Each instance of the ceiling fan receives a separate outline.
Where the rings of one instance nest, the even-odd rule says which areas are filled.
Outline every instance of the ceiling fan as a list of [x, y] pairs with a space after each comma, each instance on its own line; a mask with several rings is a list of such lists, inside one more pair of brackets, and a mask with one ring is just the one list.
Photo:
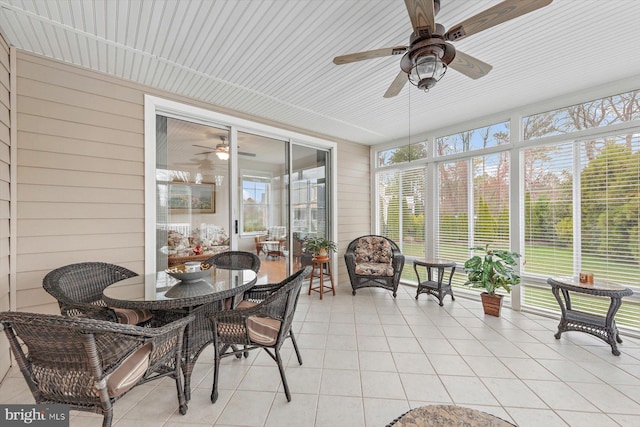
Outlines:
[[463, 21], [446, 31], [444, 26], [435, 22], [435, 17], [440, 9], [440, 0], [404, 0], [413, 28], [409, 46], [398, 46], [355, 53], [335, 57], [333, 62], [338, 65], [387, 56], [404, 54], [400, 63], [400, 71], [384, 95], [385, 99], [398, 95], [408, 80], [414, 85], [423, 90], [428, 91], [440, 80], [449, 67], [473, 79], [477, 79], [485, 75], [491, 70], [492, 66], [469, 55], [456, 50], [451, 43], [546, 6], [553, 0], [506, 0]]
[[209, 154], [213, 153], [213, 151], [209, 151], [207, 152], [195, 153], [195, 157], [196, 156], [204, 155], [204, 158], [198, 159], [200, 158], [191, 158], [189, 162], [183, 162], [175, 163], [178, 165], [194, 166], [198, 166], [199, 169], [204, 170], [210, 170], [214, 168], [214, 164], [209, 157]]
[[[229, 160], [229, 146], [227, 142], [227, 136], [220, 136], [221, 143], [217, 144], [214, 150], [202, 153], [197, 154], [204, 154], [215, 153], [217, 157], [221, 160]], [[255, 157], [256, 155], [255, 153], [245, 152], [238, 151], [238, 155], [246, 156], [251, 157]], [[211, 147], [194, 144], [195, 147], [203, 148], [207, 149], [211, 149]]]

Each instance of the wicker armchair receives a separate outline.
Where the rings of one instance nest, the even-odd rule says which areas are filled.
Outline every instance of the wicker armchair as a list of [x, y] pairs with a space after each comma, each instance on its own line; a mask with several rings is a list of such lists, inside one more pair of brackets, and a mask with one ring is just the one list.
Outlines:
[[142, 324], [148, 321], [152, 315], [148, 310], [142, 310], [111, 308], [102, 300], [102, 292], [108, 286], [118, 281], [137, 276], [137, 273], [120, 266], [101, 262], [86, 262], [68, 265], [58, 268], [48, 273], [43, 280], [43, 288], [58, 301], [62, 315], [69, 316], [76, 316], [81, 315], [92, 318], [128, 324]]
[[181, 352], [184, 329], [194, 316], [188, 316], [159, 328], [146, 328], [92, 319], [20, 312], [0, 312], [0, 322], [3, 326], [15, 358], [37, 404], [69, 404], [70, 409], [97, 413], [104, 416], [103, 427], [109, 427], [112, 422], [114, 402], [124, 395], [135, 386], [158, 378], [169, 377], [175, 380], [180, 413], [184, 415], [188, 409], [181, 380]]
[[[218, 397], [218, 378], [221, 358], [233, 355], [240, 356], [242, 352], [263, 348], [278, 365], [287, 400], [291, 400], [290, 394], [280, 353], [280, 349], [286, 338], [290, 338], [296, 353], [300, 366], [302, 362], [301, 356], [291, 328], [292, 322], [303, 281], [310, 273], [312, 267], [307, 267], [292, 275], [279, 284], [256, 286], [254, 292], [248, 291], [249, 298], [243, 301], [238, 308], [215, 313], [210, 316], [214, 334], [215, 366], [211, 401], [215, 403]], [[233, 348], [234, 345], [243, 345], [242, 349]]]
[[348, 245], [344, 257], [352, 288], [352, 294], [355, 295], [357, 289], [367, 287], [380, 287], [392, 291], [394, 299], [397, 295], [397, 290], [405, 259], [398, 247], [393, 241], [385, 237], [376, 235], [367, 235], [355, 239]]
[[261, 267], [261, 262], [258, 256], [252, 253], [243, 251], [229, 251], [214, 255], [205, 261], [204, 262], [208, 264], [214, 265], [217, 267], [227, 269], [250, 269], [257, 273]]

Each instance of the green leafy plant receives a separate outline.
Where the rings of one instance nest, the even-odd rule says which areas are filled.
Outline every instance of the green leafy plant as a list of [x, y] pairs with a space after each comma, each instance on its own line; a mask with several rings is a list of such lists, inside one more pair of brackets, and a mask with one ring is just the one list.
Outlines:
[[512, 284], [516, 285], [520, 283], [520, 277], [513, 268], [517, 265], [516, 259], [520, 258], [520, 254], [513, 252], [502, 250], [491, 251], [488, 245], [469, 248], [474, 251], [484, 251], [483, 257], [476, 255], [466, 261], [464, 265], [465, 271], [468, 275], [468, 279], [464, 284], [477, 288], [484, 288], [487, 293], [491, 295], [495, 294], [496, 289], [503, 288], [510, 294]]
[[307, 237], [304, 241], [304, 248], [306, 252], [313, 253], [314, 255], [318, 255], [325, 251], [328, 253], [334, 252], [337, 250], [337, 246], [334, 242], [323, 237]]

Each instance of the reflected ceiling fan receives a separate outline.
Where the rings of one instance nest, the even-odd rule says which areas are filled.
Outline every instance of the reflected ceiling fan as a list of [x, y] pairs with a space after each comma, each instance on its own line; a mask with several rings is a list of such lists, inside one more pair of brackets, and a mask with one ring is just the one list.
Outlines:
[[435, 17], [440, 9], [440, 0], [404, 0], [413, 28], [409, 46], [398, 46], [344, 55], [335, 57], [333, 62], [338, 65], [387, 56], [404, 54], [400, 63], [400, 71], [384, 95], [385, 99], [398, 95], [408, 80], [414, 85], [423, 90], [428, 91], [440, 80], [449, 67], [473, 79], [477, 79], [484, 76], [491, 70], [492, 66], [469, 55], [456, 50], [451, 43], [546, 6], [553, 0], [506, 0], [463, 21], [446, 31], [444, 26], [435, 22]]
[[[217, 144], [214, 150], [201, 153], [197, 154], [206, 154], [215, 153], [217, 157], [221, 160], [229, 160], [229, 146], [227, 142], [227, 136], [220, 136], [221, 143]], [[238, 155], [253, 157], [257, 157], [255, 153], [245, 152], [238, 151]], [[211, 147], [194, 144], [195, 147], [203, 148], [211, 150]]]
[[213, 151], [209, 151], [207, 152], [195, 153], [195, 157], [196, 156], [204, 155], [204, 158], [191, 158], [189, 162], [180, 162], [175, 164], [179, 165], [194, 166], [198, 166], [199, 169], [204, 170], [211, 170], [215, 167], [212, 161], [209, 157], [209, 154], [213, 153]]

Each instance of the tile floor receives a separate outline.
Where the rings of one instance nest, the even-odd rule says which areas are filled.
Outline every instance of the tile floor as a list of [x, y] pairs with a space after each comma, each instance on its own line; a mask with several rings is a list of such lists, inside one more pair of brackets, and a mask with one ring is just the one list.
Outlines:
[[[363, 289], [353, 298], [349, 286], [341, 285], [335, 297], [328, 295], [320, 302], [318, 294], [301, 296], [296, 317], [295, 329], [304, 364], [299, 366], [289, 343], [286, 350], [287, 373], [293, 400], [287, 404], [275, 363], [265, 354], [254, 351], [248, 359], [227, 358], [223, 361], [220, 376], [220, 396], [216, 405], [209, 401], [212, 378], [212, 351], [202, 353], [193, 376], [194, 388], [187, 415], [178, 414], [174, 384], [167, 380], [137, 387], [115, 405], [114, 427], [252, 426], [382, 427], [409, 409], [428, 404], [456, 404], [488, 412], [521, 426], [640, 426], [640, 339], [625, 337], [620, 358], [613, 356], [608, 346], [591, 335], [574, 332], [565, 333], [560, 341], [553, 338], [558, 320], [503, 309], [502, 318], [484, 317], [479, 301], [459, 297], [453, 302], [447, 297], [443, 308], [427, 294], [415, 300], [415, 288], [401, 286], [396, 300], [382, 289]], [[0, 403], [29, 403], [33, 401], [18, 370], [13, 368], [0, 386]], [[72, 411], [71, 426], [100, 426], [102, 418], [93, 414]]]

